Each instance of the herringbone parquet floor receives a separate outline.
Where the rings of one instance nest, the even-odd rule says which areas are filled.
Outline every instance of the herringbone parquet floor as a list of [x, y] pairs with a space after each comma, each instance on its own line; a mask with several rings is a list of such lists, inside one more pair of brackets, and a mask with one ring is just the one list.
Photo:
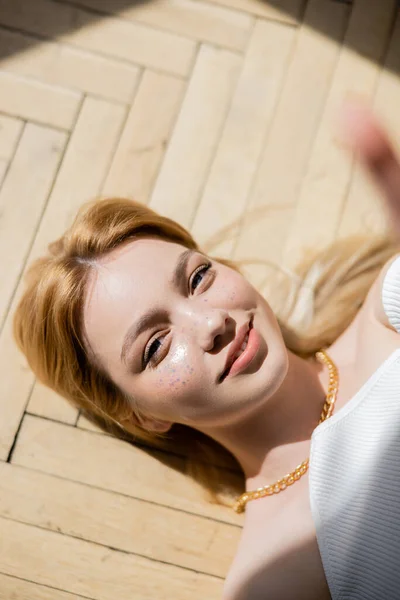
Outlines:
[[249, 265], [248, 276], [262, 289], [271, 264], [293, 267], [303, 246], [322, 247], [334, 239], [365, 229], [381, 231], [385, 226], [380, 203], [364, 173], [335, 139], [335, 117], [344, 97], [353, 92], [372, 98], [377, 110], [400, 142], [400, 20], [396, 0], [283, 0], [274, 4], [262, 0], [0, 0], [0, 328], [0, 600], [158, 600], [162, 598], [199, 600], [218, 599], [240, 535], [244, 515], [202, 501], [193, 482], [155, 457], [99, 432], [63, 400], [37, 383], [11, 339], [12, 312], [20, 295], [24, 270], [70, 223], [81, 203], [97, 195], [128, 195], [181, 222], [202, 245], [231, 224], [229, 237], [214, 244], [213, 253], [236, 258], [267, 259], [268, 265]]

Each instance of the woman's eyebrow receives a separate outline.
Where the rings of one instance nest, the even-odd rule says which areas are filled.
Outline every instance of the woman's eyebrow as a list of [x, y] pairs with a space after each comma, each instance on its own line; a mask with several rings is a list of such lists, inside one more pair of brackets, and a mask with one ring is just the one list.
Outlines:
[[[125, 335], [121, 351], [120, 360], [125, 363], [128, 350], [134, 341], [140, 335], [147, 329], [157, 322], [158, 319], [161, 312], [159, 309], [152, 309], [143, 315], [134, 323], [130, 327]], [[187, 265], [192, 255], [196, 253], [196, 251], [192, 249], [188, 249], [180, 254], [171, 278], [169, 282], [170, 285], [178, 288], [182, 287], [183, 283], [186, 278]]]

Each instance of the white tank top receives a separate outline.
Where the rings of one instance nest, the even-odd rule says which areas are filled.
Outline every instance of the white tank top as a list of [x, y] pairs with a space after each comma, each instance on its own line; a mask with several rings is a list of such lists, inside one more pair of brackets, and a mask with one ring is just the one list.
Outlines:
[[[316, 427], [312, 435], [309, 468], [309, 489], [311, 508], [316, 530], [319, 549], [332, 600], [400, 600], [400, 338], [399, 346], [340, 411]], [[382, 285], [383, 307], [390, 322], [400, 334], [400, 256], [389, 267]]]

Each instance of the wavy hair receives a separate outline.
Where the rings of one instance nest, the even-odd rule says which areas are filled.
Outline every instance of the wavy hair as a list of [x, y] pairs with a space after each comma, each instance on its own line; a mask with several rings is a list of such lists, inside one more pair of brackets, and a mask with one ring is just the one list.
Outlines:
[[[176, 222], [155, 212], [145, 205], [126, 198], [106, 198], [93, 200], [82, 205], [73, 223], [63, 236], [49, 245], [47, 255], [37, 259], [31, 264], [25, 275], [26, 287], [13, 316], [13, 331], [16, 342], [38, 380], [62, 396], [94, 424], [107, 433], [148, 450], [156, 448], [165, 451], [163, 461], [169, 465], [168, 456], [179, 454], [186, 458], [186, 473], [202, 486], [208, 502], [232, 506], [235, 497], [245, 490], [244, 476], [237, 461], [225, 448], [209, 437], [186, 425], [174, 424], [167, 433], [151, 432], [140, 426], [140, 412], [132, 399], [119, 389], [88, 349], [83, 326], [83, 310], [89, 275], [99, 259], [122, 244], [130, 242], [141, 236], [155, 235], [193, 249], [200, 249], [189, 232]], [[358, 235], [334, 243], [321, 253], [306, 251], [294, 272], [282, 271], [277, 265], [277, 278], [267, 298], [277, 318], [287, 349], [305, 358], [332, 344], [352, 321], [384, 263], [399, 250], [399, 244], [387, 235]], [[247, 262], [211, 257], [217, 261], [241, 273], [240, 264]], [[119, 423], [132, 416], [132, 402], [135, 419], [123, 428]], [[171, 460], [171, 466], [176, 465], [176, 460]]]

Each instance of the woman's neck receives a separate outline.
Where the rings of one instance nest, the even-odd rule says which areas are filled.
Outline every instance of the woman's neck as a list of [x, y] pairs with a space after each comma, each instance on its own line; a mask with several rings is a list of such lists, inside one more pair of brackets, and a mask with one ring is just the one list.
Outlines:
[[275, 393], [263, 402], [258, 410], [236, 424], [216, 430], [204, 432], [228, 449], [235, 457], [244, 471], [246, 482], [246, 489], [253, 489], [276, 481], [292, 470], [307, 457], [312, 432], [318, 424], [328, 389], [328, 369], [313, 358], [304, 360], [288, 350], [289, 360], [288, 371], [283, 382]]

